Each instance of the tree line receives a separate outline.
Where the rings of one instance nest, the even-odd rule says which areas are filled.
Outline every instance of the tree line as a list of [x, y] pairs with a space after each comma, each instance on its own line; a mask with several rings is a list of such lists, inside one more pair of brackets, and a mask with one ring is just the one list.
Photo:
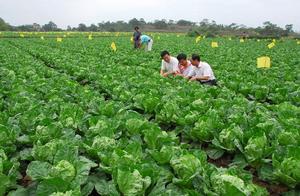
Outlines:
[[88, 25], [81, 23], [76, 27], [67, 26], [67, 29], [62, 29], [58, 27], [55, 23], [51, 21], [46, 24], [42, 25], [35, 23], [26, 25], [14, 26], [10, 25], [0, 18], [0, 31], [70, 31], [93, 32], [126, 32], [131, 31], [136, 26], [141, 27], [143, 31], [166, 32], [184, 32], [191, 36], [204, 35], [208, 37], [223, 36], [232, 36], [255, 37], [282, 37], [286, 36], [299, 37], [299, 34], [294, 31], [292, 24], [288, 24], [283, 28], [279, 26], [268, 21], [264, 22], [262, 26], [256, 27], [248, 27], [244, 25], [240, 25], [235, 23], [229, 25], [219, 24], [212, 20], [205, 19], [200, 22], [194, 22], [186, 20], [180, 20], [176, 21], [172, 20], [157, 20], [150, 22], [146, 22], [143, 18], [139, 19], [134, 18], [128, 21], [118, 21], [114, 22], [108, 21], [104, 21], [96, 24], [92, 24]]

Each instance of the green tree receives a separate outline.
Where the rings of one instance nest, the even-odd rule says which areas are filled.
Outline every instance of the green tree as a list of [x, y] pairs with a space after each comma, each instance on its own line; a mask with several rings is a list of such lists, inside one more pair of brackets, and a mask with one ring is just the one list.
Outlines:
[[155, 28], [160, 29], [166, 29], [168, 26], [167, 22], [164, 20], [155, 20], [155, 22], [153, 24]]
[[82, 23], [81, 22], [78, 26], [77, 30], [82, 32], [87, 31], [88, 31], [88, 29], [86, 25]]
[[146, 25], [147, 24], [145, 20], [143, 19], [145, 18], [140, 18], [139, 21], [140, 25]]
[[57, 26], [54, 22], [50, 21], [49, 23], [42, 26], [42, 29], [45, 31], [58, 31], [59, 30]]
[[0, 20], [0, 31], [8, 31], [10, 27], [1, 17]]
[[89, 28], [89, 31], [95, 32], [98, 31], [98, 27], [94, 24], [91, 24]]
[[141, 25], [140, 21], [138, 19], [134, 18], [132, 19], [127, 23], [132, 27], [133, 27]]
[[177, 25], [182, 26], [192, 26], [194, 23], [190, 21], [184, 20], [179, 20], [177, 23]]
[[293, 33], [293, 24], [287, 24], [286, 26], [285, 24], [285, 29], [288, 35], [291, 33]]

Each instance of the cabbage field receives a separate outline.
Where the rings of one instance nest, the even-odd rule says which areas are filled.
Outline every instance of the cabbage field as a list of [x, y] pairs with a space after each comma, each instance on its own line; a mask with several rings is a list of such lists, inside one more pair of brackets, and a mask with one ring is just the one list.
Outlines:
[[[241, 42], [239, 38], [202, 38], [197, 44], [194, 38], [173, 34], [151, 34], [154, 39], [153, 51], [147, 52], [134, 50], [128, 34], [107, 34], [103, 36], [61, 36], [61, 42], [56, 39], [57, 35], [27, 36], [5, 37], [2, 32], [0, 39], [0, 195], [19, 196], [31, 195], [46, 196], [112, 195], [137, 196], [141, 195], [154, 196], [243, 195], [247, 196], [280, 195], [300, 195], [300, 46], [297, 40], [288, 39], [270, 40], [257, 40], [251, 39]], [[175, 56], [182, 51], [188, 54], [200, 53], [202, 59], [211, 65], [218, 80], [219, 87], [208, 87], [176, 77], [162, 78], [159, 73], [161, 63], [160, 52], [165, 49]], [[257, 69], [257, 57], [268, 56], [271, 60], [271, 69]], [[219, 47], [211, 48], [211, 42], [217, 42]], [[113, 52], [111, 45], [114, 41], [117, 50]], [[276, 45], [270, 49], [266, 46], [272, 42]]]

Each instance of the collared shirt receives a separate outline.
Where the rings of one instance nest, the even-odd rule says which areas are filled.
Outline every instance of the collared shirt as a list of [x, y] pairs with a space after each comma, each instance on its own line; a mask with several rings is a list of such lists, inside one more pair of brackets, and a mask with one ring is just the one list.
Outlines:
[[180, 72], [178, 64], [180, 63], [178, 62], [177, 58], [173, 57], [170, 57], [170, 61], [169, 63], [164, 61], [163, 59], [162, 61], [161, 70], [168, 72]]
[[185, 67], [181, 65], [179, 65], [180, 73], [184, 75], [184, 76], [188, 76], [188, 75], [191, 71], [193, 68], [193, 67], [190, 61], [188, 61], [188, 65]]
[[193, 67], [193, 68], [189, 74], [187, 75], [190, 77], [203, 77], [207, 76], [210, 78], [207, 80], [201, 80], [201, 82], [209, 81], [211, 80], [215, 80], [215, 77], [211, 67], [208, 63], [204, 62], [200, 62], [199, 66], [198, 67], [194, 66]]

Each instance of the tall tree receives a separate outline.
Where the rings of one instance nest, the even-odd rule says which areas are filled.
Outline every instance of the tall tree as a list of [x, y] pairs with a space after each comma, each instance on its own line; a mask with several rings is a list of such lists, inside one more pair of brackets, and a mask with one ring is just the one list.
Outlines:
[[287, 32], [288, 33], [293, 33], [293, 24], [287, 24], [286, 26], [285, 24], [285, 29]]
[[167, 22], [164, 20], [155, 20], [153, 24], [155, 28], [160, 29], [166, 29], [168, 26]]
[[79, 30], [77, 31], [83, 31], [81, 32], [88, 31], [88, 29], [86, 25], [82, 23], [79, 24], [77, 29]]
[[0, 31], [5, 31], [9, 30], [10, 27], [9, 26], [1, 17], [0, 20]]
[[54, 22], [50, 21], [49, 23], [42, 26], [42, 29], [45, 31], [58, 31], [59, 30], [57, 26]]
[[129, 26], [130, 24], [132, 28], [133, 27], [141, 25], [141, 24], [139, 20], [135, 18], [132, 19], [128, 22]]
[[94, 24], [91, 24], [89, 28], [89, 31], [95, 32], [98, 31], [98, 27]]
[[177, 20], [177, 25], [182, 26], [190, 26], [194, 23], [193, 22], [185, 20], [179, 20], [178, 22]]

